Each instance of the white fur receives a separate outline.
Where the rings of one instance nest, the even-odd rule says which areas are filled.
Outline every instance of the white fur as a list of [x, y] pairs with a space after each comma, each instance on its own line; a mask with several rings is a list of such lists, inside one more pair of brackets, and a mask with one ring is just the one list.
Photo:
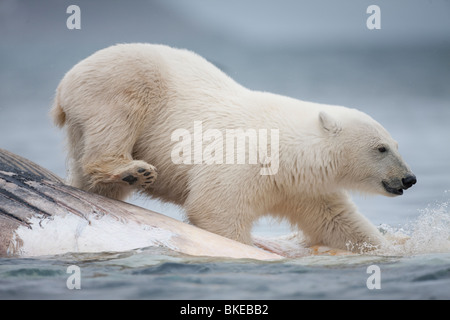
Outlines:
[[[65, 76], [58, 88], [52, 113], [56, 124], [67, 127], [71, 171], [70, 180], [73, 186], [122, 200], [133, 190], [140, 190], [151, 196], [183, 206], [190, 221], [199, 227], [245, 243], [251, 243], [251, 228], [254, 221], [267, 214], [286, 219], [303, 231], [312, 244], [323, 244], [335, 248], [346, 249], [349, 242], [357, 247], [363, 244], [378, 245], [384, 242], [377, 229], [359, 213], [346, 192], [350, 189], [388, 195], [381, 184], [382, 180], [397, 181], [409, 170], [398, 153], [396, 143], [381, 125], [365, 114], [354, 109], [306, 102], [270, 93], [251, 91], [238, 84], [203, 58], [189, 51], [151, 44], [123, 44], [101, 50], [74, 66]], [[177, 129], [191, 129], [195, 121], [202, 121], [203, 129], [217, 129], [224, 133], [226, 129], [278, 129], [280, 134], [279, 167], [275, 175], [260, 175], [261, 164], [224, 164], [220, 165], [192, 164], [174, 164], [171, 159], [172, 146], [171, 135]], [[146, 170], [159, 176], [149, 188], [136, 188], [119, 179], [148, 164]], [[377, 148], [382, 145], [392, 150], [388, 156], [379, 154]]]

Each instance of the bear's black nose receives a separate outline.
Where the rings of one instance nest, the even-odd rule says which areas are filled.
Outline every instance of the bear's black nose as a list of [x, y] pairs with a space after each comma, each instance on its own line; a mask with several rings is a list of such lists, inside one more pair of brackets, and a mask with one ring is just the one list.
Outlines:
[[403, 188], [407, 189], [409, 188], [417, 182], [416, 176], [414, 175], [409, 175], [402, 179]]

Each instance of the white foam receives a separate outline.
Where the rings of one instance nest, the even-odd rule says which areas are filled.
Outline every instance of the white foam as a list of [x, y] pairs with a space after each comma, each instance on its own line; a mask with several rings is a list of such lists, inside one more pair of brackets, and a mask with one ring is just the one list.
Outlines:
[[385, 233], [385, 235], [388, 240], [388, 246], [372, 252], [371, 254], [382, 255], [398, 255], [400, 256], [433, 253], [446, 253], [450, 252], [450, 222], [449, 201], [444, 201], [426, 209], [420, 210], [420, 214], [414, 221], [410, 222], [399, 228], [395, 228], [388, 225], [383, 225], [379, 228]]
[[[380, 225], [379, 229], [384, 235], [387, 240], [387, 245], [379, 249], [369, 244], [358, 244], [361, 254], [374, 257], [405, 256], [409, 256], [422, 254], [445, 253], [450, 253], [450, 200], [440, 202], [419, 211], [420, 213], [418, 217], [412, 221], [407, 223], [400, 227], [394, 227], [387, 224]], [[256, 238], [258, 245], [270, 251], [292, 258], [304, 257], [316, 254], [320, 255], [322, 250], [329, 252], [333, 255], [343, 255], [343, 251], [335, 252], [326, 247], [319, 248], [319, 250], [311, 250], [306, 244], [304, 236], [300, 231], [293, 234], [276, 237], [260, 237]], [[348, 243], [348, 249], [352, 249], [352, 244]]]
[[131, 221], [121, 221], [109, 215], [105, 215], [97, 219], [92, 219], [88, 221], [82, 218], [72, 214], [73, 215], [55, 216], [49, 219], [42, 219], [38, 217], [32, 217], [29, 222], [33, 227], [33, 229], [22, 226], [17, 229], [15, 233], [15, 239], [20, 239], [22, 245], [18, 246], [19, 254], [23, 256], [31, 256], [54, 255], [70, 252], [112, 252], [134, 250], [132, 249], [154, 246], [159, 246], [162, 242], [169, 243], [173, 235], [170, 231], [146, 225], [142, 225]]

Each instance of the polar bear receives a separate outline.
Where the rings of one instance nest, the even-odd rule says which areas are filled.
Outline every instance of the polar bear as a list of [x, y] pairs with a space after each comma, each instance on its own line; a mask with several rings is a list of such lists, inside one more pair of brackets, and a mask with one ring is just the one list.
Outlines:
[[[381, 125], [365, 113], [350, 108], [313, 103], [265, 92], [252, 91], [240, 85], [202, 57], [190, 51], [161, 45], [135, 43], [117, 45], [100, 50], [74, 66], [64, 77], [57, 88], [52, 114], [55, 124], [67, 130], [69, 168], [69, 181], [73, 186], [116, 199], [125, 199], [131, 192], [136, 191], [183, 207], [190, 222], [198, 227], [247, 244], [252, 244], [251, 230], [254, 222], [264, 215], [285, 219], [304, 233], [310, 245], [320, 244], [335, 248], [359, 250], [384, 244], [383, 236], [357, 209], [349, 197], [348, 190], [392, 196], [399, 195], [416, 183], [416, 178], [399, 154], [397, 143]], [[239, 144], [224, 140], [230, 130], [244, 130], [244, 143]], [[259, 151], [257, 161], [248, 161], [256, 147]], [[207, 148], [214, 161], [202, 160]], [[269, 133], [273, 136], [259, 135], [255, 141], [250, 133]], [[191, 139], [176, 132], [191, 132]], [[200, 139], [194, 125], [201, 128]], [[246, 159], [238, 162], [240, 154]]]

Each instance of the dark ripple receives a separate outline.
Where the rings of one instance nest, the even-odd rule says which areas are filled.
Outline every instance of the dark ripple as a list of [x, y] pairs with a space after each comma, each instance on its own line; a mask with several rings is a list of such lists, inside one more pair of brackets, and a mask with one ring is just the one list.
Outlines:
[[139, 270], [135, 270], [131, 273], [137, 275], [180, 274], [198, 274], [221, 273], [249, 273], [257, 275], [280, 274], [301, 274], [310, 272], [309, 268], [303, 266], [278, 263], [262, 263], [260, 262], [256, 263], [252, 262], [234, 263], [190, 263], [166, 262], [154, 266], [148, 267]]
[[19, 269], [11, 270], [3, 272], [0, 277], [11, 278], [27, 278], [32, 277], [30, 278], [39, 277], [53, 277], [58, 276], [66, 274], [60, 270], [47, 269], [35, 268], [21, 268]]
[[169, 274], [201, 274], [211, 272], [211, 267], [207, 264], [194, 264], [180, 263], [166, 262], [168, 263], [163, 263], [156, 266], [148, 267], [143, 269], [137, 270], [132, 272], [132, 274], [139, 275]]
[[437, 280], [450, 279], [450, 268], [444, 268], [446, 269], [436, 271], [422, 275], [413, 279], [412, 281], [414, 282], [427, 281], [433, 281]]

